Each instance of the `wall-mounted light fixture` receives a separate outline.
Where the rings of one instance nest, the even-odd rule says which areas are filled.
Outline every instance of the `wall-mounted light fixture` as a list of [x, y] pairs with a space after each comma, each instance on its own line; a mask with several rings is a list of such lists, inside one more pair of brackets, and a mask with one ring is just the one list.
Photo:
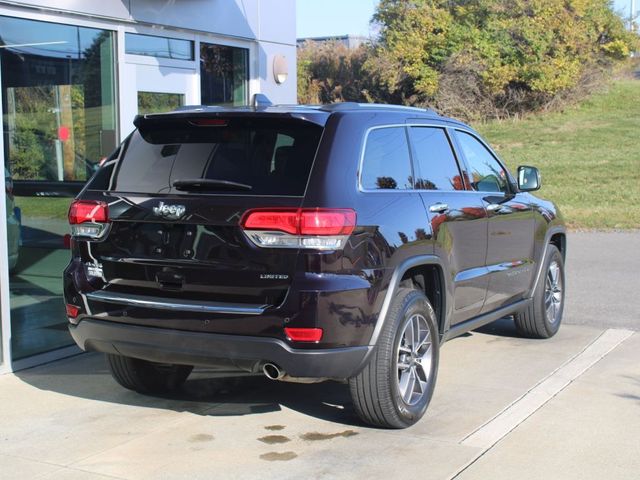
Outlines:
[[281, 55], [276, 55], [273, 60], [273, 72], [274, 78], [277, 84], [282, 84], [287, 80], [288, 76], [288, 65], [285, 56]]

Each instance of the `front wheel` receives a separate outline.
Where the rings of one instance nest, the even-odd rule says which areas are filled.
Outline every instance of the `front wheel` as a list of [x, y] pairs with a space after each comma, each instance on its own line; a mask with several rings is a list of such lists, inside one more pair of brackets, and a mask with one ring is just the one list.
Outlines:
[[439, 356], [439, 336], [435, 314], [426, 296], [421, 291], [410, 289], [400, 289], [390, 308], [375, 350], [367, 366], [356, 376], [349, 379], [350, 390], [356, 412], [363, 421], [371, 425], [388, 428], [407, 428], [422, 418], [429, 404], [434, 391], [437, 373]]
[[548, 244], [544, 265], [530, 305], [522, 311], [515, 314], [514, 318], [517, 331], [525, 337], [542, 339], [549, 338], [556, 334], [560, 327], [564, 308], [565, 282], [564, 264], [562, 255], [555, 245]]

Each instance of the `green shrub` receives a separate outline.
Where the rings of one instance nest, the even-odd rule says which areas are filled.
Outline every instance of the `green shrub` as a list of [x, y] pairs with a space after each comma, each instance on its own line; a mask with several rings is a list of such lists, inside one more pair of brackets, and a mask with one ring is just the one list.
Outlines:
[[[612, 11], [608, 0], [381, 0], [373, 19], [380, 27], [379, 37], [374, 45], [349, 52], [330, 45], [301, 49], [299, 92], [302, 101], [312, 96], [321, 102], [364, 99], [422, 106], [433, 105], [445, 113], [468, 119], [506, 116], [557, 105], [587, 93], [615, 63], [629, 56], [629, 52], [637, 47], [637, 37], [627, 32], [621, 19]], [[353, 73], [342, 71], [351, 66]]]

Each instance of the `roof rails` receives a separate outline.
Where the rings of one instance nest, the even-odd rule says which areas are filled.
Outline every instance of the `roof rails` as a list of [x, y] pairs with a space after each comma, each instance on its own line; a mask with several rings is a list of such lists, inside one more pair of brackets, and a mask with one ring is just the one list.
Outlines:
[[340, 102], [336, 103], [321, 106], [319, 110], [333, 113], [334, 112], [371, 108], [372, 109], [411, 111], [418, 113], [427, 113], [433, 115], [438, 116], [437, 112], [431, 109], [426, 109], [422, 108], [399, 105], [368, 103], [344, 102]]
[[330, 112], [335, 112], [349, 110], [356, 109], [360, 108], [360, 104], [355, 102], [339, 102], [337, 103], [327, 104], [319, 107], [319, 110]]

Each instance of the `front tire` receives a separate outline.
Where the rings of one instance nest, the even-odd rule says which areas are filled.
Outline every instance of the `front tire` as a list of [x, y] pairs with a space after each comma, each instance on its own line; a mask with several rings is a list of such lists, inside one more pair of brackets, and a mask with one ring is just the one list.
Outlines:
[[514, 319], [518, 333], [524, 337], [542, 339], [550, 338], [556, 334], [561, 325], [564, 305], [565, 285], [564, 263], [562, 255], [555, 245], [549, 244], [547, 248], [545, 261], [542, 271], [542, 276], [539, 280], [530, 305], [522, 311], [515, 314]]
[[162, 364], [147, 361], [118, 355], [107, 354], [107, 362], [111, 373], [114, 379], [123, 387], [140, 393], [167, 393], [176, 390], [182, 386], [194, 367], [184, 365]]
[[422, 418], [432, 397], [436, 381], [439, 356], [439, 335], [435, 314], [426, 296], [417, 290], [403, 288], [399, 291], [391, 305], [376, 347], [369, 362], [358, 375], [349, 379], [350, 390], [356, 412], [363, 421], [374, 426], [389, 428], [407, 428]]

